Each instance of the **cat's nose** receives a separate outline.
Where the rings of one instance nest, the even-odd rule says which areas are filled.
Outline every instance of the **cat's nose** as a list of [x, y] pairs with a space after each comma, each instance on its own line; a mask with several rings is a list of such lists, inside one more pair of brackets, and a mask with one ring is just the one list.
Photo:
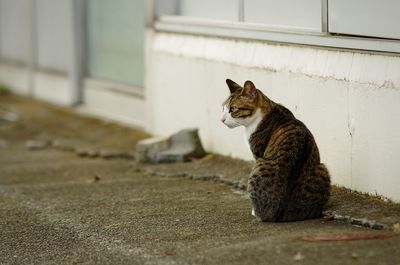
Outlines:
[[226, 119], [227, 118], [223, 117], [220, 119], [222, 123], [224, 123]]

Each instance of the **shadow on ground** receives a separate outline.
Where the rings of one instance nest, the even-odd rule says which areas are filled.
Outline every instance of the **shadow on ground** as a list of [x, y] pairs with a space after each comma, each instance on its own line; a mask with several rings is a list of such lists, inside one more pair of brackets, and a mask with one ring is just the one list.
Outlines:
[[0, 123], [0, 264], [261, 264], [400, 264], [400, 237], [372, 240], [328, 242], [306, 242], [302, 240], [303, 236], [383, 233], [369, 228], [349, 225], [349, 218], [373, 220], [384, 225], [388, 231], [400, 220], [400, 205], [377, 198], [335, 187], [328, 207], [337, 216], [350, 217], [331, 221], [321, 219], [287, 223], [259, 223], [250, 214], [250, 206], [245, 193], [246, 177], [251, 167], [250, 163], [215, 155], [187, 163], [152, 165], [137, 164], [131, 157], [135, 142], [148, 136], [142, 132], [106, 122], [81, 117], [68, 110], [13, 96], [0, 96]]

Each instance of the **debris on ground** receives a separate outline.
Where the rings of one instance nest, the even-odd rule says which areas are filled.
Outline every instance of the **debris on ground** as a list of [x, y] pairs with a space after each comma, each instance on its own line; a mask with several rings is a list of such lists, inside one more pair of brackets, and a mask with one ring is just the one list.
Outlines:
[[91, 178], [90, 183], [96, 183], [100, 181], [101, 180], [100, 176], [96, 174], [97, 175], [95, 175]]
[[340, 234], [324, 235], [312, 236], [308, 236], [301, 238], [305, 241], [313, 242], [334, 241], [348, 241], [361, 240], [365, 240], [382, 239], [395, 237], [400, 235], [396, 233], [390, 232], [373, 232], [375, 233], [367, 232], [369, 233], [353, 234]]
[[134, 158], [134, 154], [133, 152], [121, 151], [111, 151], [101, 150], [99, 154], [100, 156], [101, 157], [105, 159], [119, 159], [117, 158], [126, 159], [132, 159]]
[[323, 215], [324, 221], [331, 221], [336, 220], [334, 221], [349, 223], [356, 226], [365, 227], [371, 228], [375, 230], [392, 230], [388, 226], [382, 223], [377, 222], [376, 220], [372, 220], [365, 218], [359, 218], [353, 217], [346, 215], [341, 215], [334, 212], [329, 211], [331, 210], [327, 210], [323, 212]]
[[0, 110], [0, 121], [13, 122], [17, 122], [19, 118], [18, 114], [16, 113], [4, 110]]
[[99, 157], [100, 154], [99, 153], [97, 150], [87, 149], [75, 149], [75, 153], [79, 156], [84, 157], [94, 158]]
[[354, 259], [358, 259], [358, 257], [357, 253], [353, 252], [351, 255], [351, 258]]
[[70, 139], [56, 139], [51, 142], [53, 148], [65, 151], [70, 151], [81, 157], [95, 158], [99, 157], [105, 159], [119, 159], [117, 158], [126, 159], [134, 159], [134, 154], [133, 152], [117, 150], [111, 151], [113, 150], [99, 150], [95, 148], [86, 145], [78, 141]]
[[325, 213], [324, 213], [323, 217], [324, 221], [333, 221], [334, 219], [334, 215], [332, 213], [328, 212], [327, 212]]
[[48, 141], [40, 140], [27, 140], [25, 143], [26, 148], [29, 150], [38, 150], [43, 149], [49, 146], [50, 143]]
[[293, 260], [296, 261], [300, 261], [304, 259], [305, 258], [303, 254], [300, 252], [296, 253], [293, 257]]
[[170, 145], [170, 138], [168, 137], [152, 137], [154, 138], [150, 138], [139, 141], [136, 145], [135, 160], [139, 162], [150, 162], [155, 161], [156, 157], [156, 154], [162, 151], [167, 149]]
[[198, 129], [194, 128], [195, 129], [183, 129], [167, 138], [153, 138], [140, 141], [137, 145], [136, 148], [137, 155], [136, 156], [137, 160], [141, 162], [164, 163], [168, 163], [189, 161], [192, 159], [205, 157], [206, 153], [201, 143], [198, 133]]
[[83, 144], [78, 141], [69, 139], [60, 139], [60, 138], [52, 141], [52, 147], [61, 150], [66, 151], [70, 151], [83, 150], [82, 145]]

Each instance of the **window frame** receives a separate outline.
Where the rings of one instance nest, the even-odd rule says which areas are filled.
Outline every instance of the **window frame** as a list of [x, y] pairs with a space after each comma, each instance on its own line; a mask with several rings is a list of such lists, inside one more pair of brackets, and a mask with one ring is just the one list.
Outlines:
[[[331, 33], [328, 30], [328, 0], [322, 0], [322, 8], [321, 15], [322, 31], [310, 31], [298, 30], [291, 28], [270, 27], [265, 25], [245, 22], [239, 20], [238, 22], [186, 17], [178, 15], [166, 15], [155, 18], [154, 25], [154, 31], [174, 33], [180, 33], [216, 37], [233, 38], [249, 40], [263, 41], [301, 45], [305, 45], [336, 49], [344, 49], [365, 51], [377, 53], [389, 53], [400, 56], [400, 40], [372, 37], [357, 36]], [[238, 11], [243, 14], [243, 4], [244, 0], [240, 0], [241, 6]]]

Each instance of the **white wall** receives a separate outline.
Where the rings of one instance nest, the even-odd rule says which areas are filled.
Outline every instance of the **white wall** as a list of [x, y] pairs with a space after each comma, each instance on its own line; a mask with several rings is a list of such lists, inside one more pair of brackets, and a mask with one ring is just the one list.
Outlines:
[[327, 164], [332, 176], [333, 183], [361, 191], [380, 194], [396, 200], [400, 201], [399, 155], [400, 145], [399, 129], [400, 125], [400, 57], [344, 51], [336, 51], [307, 47], [300, 47], [244, 41], [239, 41], [174, 34], [158, 33], [147, 42], [151, 45], [147, 87], [149, 111], [148, 129], [156, 135], [165, 135], [185, 127], [199, 127], [202, 140], [206, 148], [210, 151], [245, 159], [251, 159], [251, 155], [244, 142], [241, 128], [230, 130], [219, 121], [222, 109], [221, 104], [228, 95], [225, 79], [230, 78], [241, 83], [248, 79], [253, 80], [257, 86], [272, 99], [283, 104], [293, 111], [312, 131], [319, 146], [322, 161]]

